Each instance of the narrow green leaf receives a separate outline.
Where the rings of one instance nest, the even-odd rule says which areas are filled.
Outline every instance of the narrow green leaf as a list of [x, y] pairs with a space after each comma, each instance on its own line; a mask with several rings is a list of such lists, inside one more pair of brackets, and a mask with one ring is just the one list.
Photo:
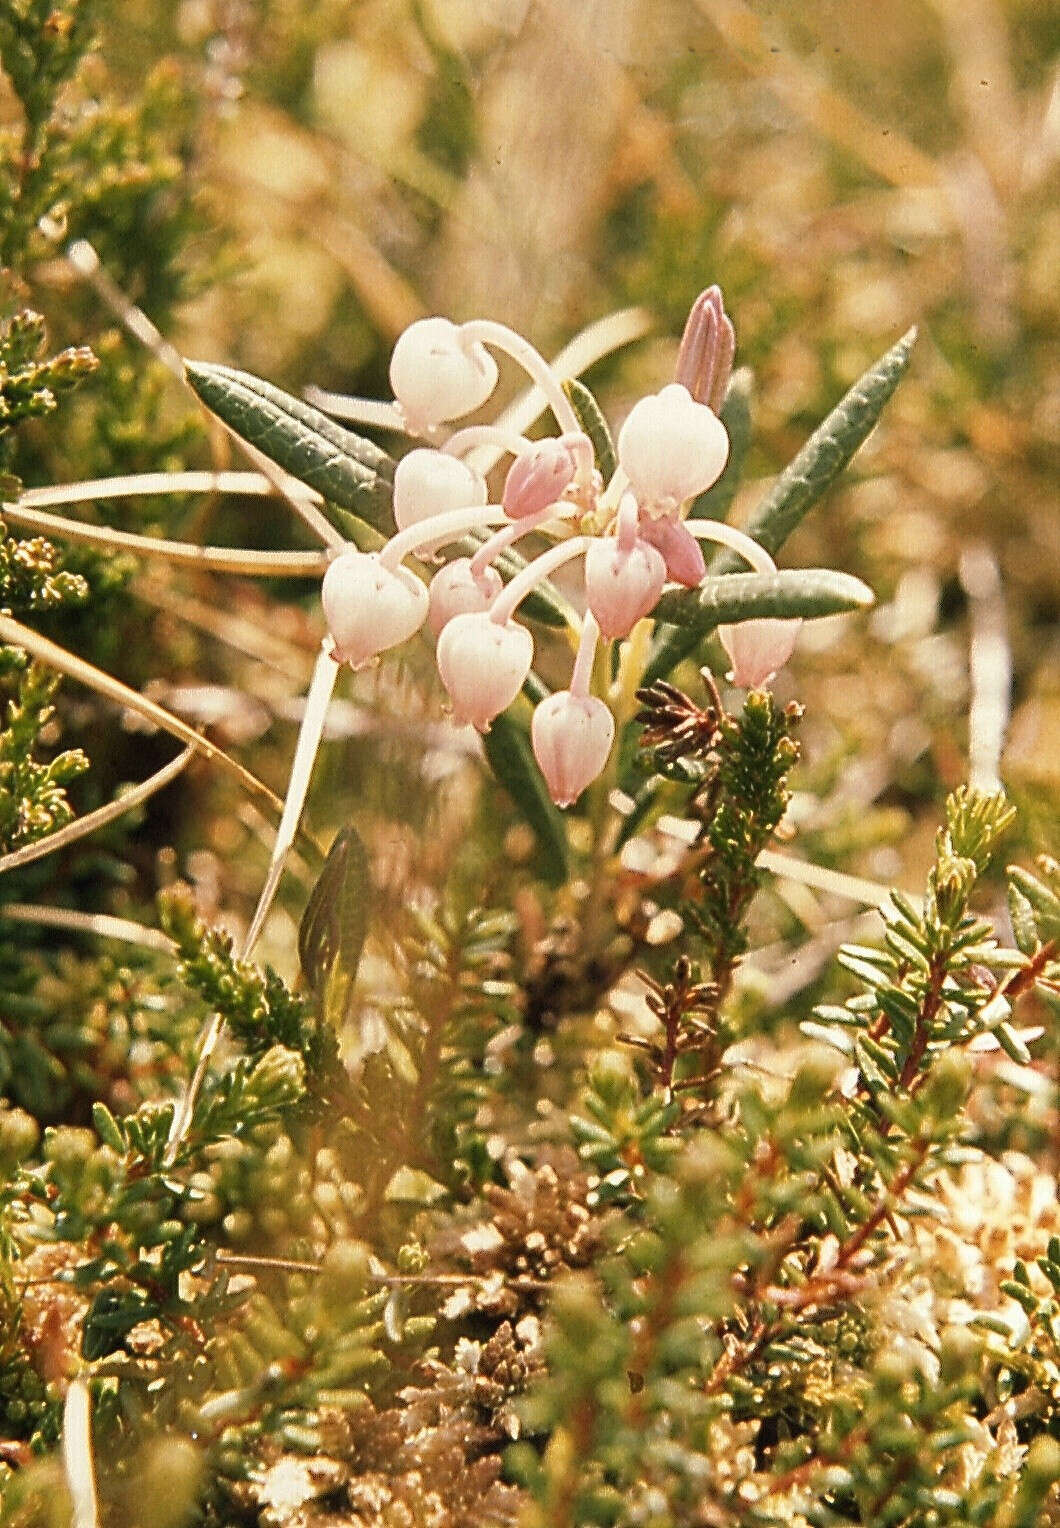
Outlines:
[[707, 577], [695, 590], [673, 590], [663, 595], [654, 612], [657, 620], [693, 627], [700, 638], [719, 625], [761, 618], [817, 618], [871, 606], [874, 598], [871, 590], [856, 577], [826, 569], [780, 570], [772, 574], [749, 573]]
[[811, 619], [871, 606], [875, 598], [867, 586], [852, 576], [825, 569], [779, 570], [775, 574], [741, 573], [708, 576], [695, 590], [672, 590], [664, 594], [653, 612], [657, 621], [671, 626], [658, 638], [641, 683], [648, 684], [671, 673], [716, 626], [765, 617]]
[[345, 1015], [366, 936], [370, 911], [371, 885], [367, 855], [359, 835], [351, 825], [345, 825], [336, 836], [308, 902], [299, 928], [298, 947], [301, 970], [312, 990], [323, 995], [324, 1014], [339, 1022]]
[[[821, 424], [777, 480], [746, 526], [747, 532], [774, 556], [809, 510], [839, 476], [873, 428], [907, 370], [916, 336], [916, 329], [910, 329], [889, 351], [860, 377]], [[724, 551], [711, 571], [720, 572], [740, 566], [738, 558]]]
[[188, 361], [185, 366], [188, 382], [199, 397], [224, 423], [286, 471], [338, 505], [352, 511], [380, 531], [392, 532], [391, 489], [394, 462], [378, 446], [335, 423], [319, 410], [254, 376], [222, 365]]
[[541, 852], [540, 871], [551, 884], [560, 884], [566, 879], [568, 850], [566, 826], [562, 815], [549, 796], [533, 755], [528, 727], [509, 710], [496, 718], [483, 739], [486, 757], [497, 780], [506, 789], [537, 838]]
[[753, 378], [749, 368], [742, 368], [733, 373], [720, 414], [730, 440], [729, 456], [725, 468], [717, 482], [693, 501], [688, 517], [724, 521], [741, 480], [751, 437], [751, 406]]
[[1015, 940], [1019, 949], [1024, 956], [1030, 956], [1034, 954], [1038, 946], [1037, 926], [1032, 905], [1016, 884], [1010, 880], [1007, 887], [1009, 913]]
[[127, 1146], [121, 1127], [108, 1107], [100, 1101], [96, 1101], [92, 1108], [92, 1119], [97, 1133], [103, 1142], [119, 1153], [125, 1153]]
[[617, 456], [608, 423], [594, 395], [583, 383], [576, 379], [570, 379], [561, 384], [577, 416], [583, 430], [592, 442], [597, 465], [605, 484], [609, 483], [617, 467]]
[[1006, 872], [1009, 884], [1020, 894], [1032, 911], [1039, 940], [1043, 942], [1060, 938], [1060, 899], [1051, 887], [1020, 866], [1010, 865]]

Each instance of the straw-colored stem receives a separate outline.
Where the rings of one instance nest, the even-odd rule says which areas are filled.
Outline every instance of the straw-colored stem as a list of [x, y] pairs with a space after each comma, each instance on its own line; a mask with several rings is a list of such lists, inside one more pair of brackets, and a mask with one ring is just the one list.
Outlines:
[[282, 811], [282, 802], [266, 785], [222, 749], [167, 710], [84, 660], [10, 617], [0, 615], [0, 642], [25, 649], [38, 659], [99, 693], [120, 706], [134, 711], [150, 722], [217, 763], [237, 778], [245, 789], [267, 802], [277, 812]]
[[[70, 267], [87, 281], [130, 333], [150, 350], [163, 365], [180, 379], [184, 379], [184, 362], [179, 352], [161, 333], [151, 320], [122, 290], [103, 268], [97, 252], [87, 240], [81, 239], [70, 243], [66, 252]], [[290, 485], [292, 480], [267, 457], [223, 421], [218, 421], [239, 451], [259, 469], [295, 512], [327, 547], [339, 548], [344, 538], [316, 507], [316, 495], [309, 497], [300, 484], [295, 491]]]
[[[264, 474], [256, 471], [238, 471], [191, 470], [176, 472], [154, 472], [122, 475], [24, 489], [18, 503], [26, 507], [49, 507], [107, 499], [187, 493], [233, 494], [268, 497], [275, 494], [274, 485]], [[309, 502], [322, 503], [322, 498], [316, 491], [292, 478], [287, 478], [291, 491], [301, 493]]]
[[26, 925], [47, 927], [98, 938], [113, 939], [169, 955], [175, 954], [175, 943], [159, 930], [130, 920], [109, 915], [19, 902], [0, 905], [0, 920]]
[[71, 1502], [71, 1528], [97, 1528], [98, 1516], [91, 1428], [91, 1398], [86, 1382], [78, 1376], [69, 1385], [64, 1406], [62, 1450], [65, 1475]]
[[137, 806], [167, 785], [180, 774], [193, 757], [195, 750], [189, 746], [171, 762], [117, 799], [93, 811], [42, 839], [0, 857], [0, 873], [21, 867], [58, 850], [103, 827]]
[[330, 559], [327, 551], [296, 551], [288, 552], [206, 546], [151, 537], [83, 523], [20, 504], [4, 504], [0, 514], [6, 520], [41, 532], [51, 537], [194, 567], [210, 572], [257, 577], [321, 577]]

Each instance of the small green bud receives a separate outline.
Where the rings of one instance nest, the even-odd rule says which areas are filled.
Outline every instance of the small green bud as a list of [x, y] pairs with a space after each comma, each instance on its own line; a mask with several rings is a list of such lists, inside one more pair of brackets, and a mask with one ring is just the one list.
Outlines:
[[614, 1108], [629, 1107], [636, 1103], [637, 1087], [626, 1058], [615, 1051], [605, 1051], [594, 1062], [590, 1075], [590, 1086], [602, 1101]]
[[978, 1367], [982, 1348], [974, 1333], [966, 1327], [951, 1327], [944, 1332], [940, 1346], [940, 1367], [943, 1380], [952, 1384], [959, 1383], [972, 1375]]
[[258, 1061], [251, 1076], [251, 1082], [260, 1103], [274, 1107], [282, 1107], [298, 1101], [305, 1093], [305, 1065], [302, 1056], [282, 1045], [273, 1045]]
[[873, 1373], [877, 1387], [882, 1397], [897, 1400], [912, 1378], [912, 1367], [907, 1357], [897, 1352], [888, 1350], [880, 1354], [874, 1366]]
[[977, 875], [975, 861], [943, 853], [932, 875], [931, 880], [935, 903], [940, 922], [949, 928], [962, 916]]
[[39, 1127], [31, 1115], [18, 1108], [4, 1108], [0, 1113], [0, 1166], [5, 1176], [35, 1149], [40, 1135]]
[[201, 1451], [188, 1439], [180, 1436], [165, 1436], [152, 1443], [138, 1462], [136, 1494], [138, 1520], [151, 1523], [151, 1528], [179, 1528], [193, 1517], [203, 1478], [203, 1459]]
[[954, 1049], [944, 1053], [934, 1065], [924, 1086], [923, 1095], [924, 1106], [929, 1116], [943, 1122], [953, 1119], [958, 1115], [963, 1106], [970, 1087], [970, 1069], [966, 1058]]
[[843, 1057], [833, 1051], [815, 1047], [813, 1051], [799, 1067], [794, 1078], [788, 1098], [788, 1108], [798, 1111], [809, 1110], [820, 1106], [834, 1085], [838, 1075], [845, 1064]]
[[122, 1154], [127, 1150], [124, 1136], [118, 1123], [111, 1111], [102, 1101], [93, 1103], [92, 1114], [93, 1123], [101, 1140], [115, 1151]]
[[349, 1238], [340, 1238], [331, 1244], [326, 1253], [321, 1268], [322, 1291], [326, 1297], [335, 1301], [354, 1301], [362, 1297], [368, 1285], [370, 1274], [370, 1251], [363, 1242]]
[[430, 1255], [426, 1248], [418, 1242], [411, 1242], [399, 1248], [396, 1261], [399, 1272], [414, 1275], [422, 1273], [428, 1266], [430, 1259]]

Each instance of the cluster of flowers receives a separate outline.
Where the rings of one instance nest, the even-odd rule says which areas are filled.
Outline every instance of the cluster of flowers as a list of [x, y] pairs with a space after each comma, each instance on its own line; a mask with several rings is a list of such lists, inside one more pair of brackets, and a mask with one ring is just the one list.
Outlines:
[[[729, 440], [718, 413], [731, 373], [735, 338], [717, 287], [703, 293], [691, 311], [679, 352], [675, 382], [634, 404], [617, 438], [618, 468], [606, 487], [594, 464], [594, 449], [555, 373], [527, 341], [501, 324], [483, 320], [457, 325], [439, 316], [415, 322], [398, 338], [390, 365], [395, 414], [408, 434], [426, 441], [401, 458], [395, 473], [393, 506], [398, 531], [379, 552], [342, 549], [324, 575], [323, 604], [336, 660], [360, 668], [428, 624], [437, 638], [437, 664], [457, 721], [484, 730], [517, 696], [530, 673], [535, 645], [528, 629], [513, 619], [521, 602], [540, 581], [574, 558], [584, 558], [584, 617], [569, 689], [553, 694], [536, 707], [532, 725], [533, 750], [554, 801], [569, 806], [605, 767], [614, 739], [614, 720], [605, 702], [589, 693], [597, 642], [624, 638], [654, 607], [668, 580], [693, 588], [706, 574], [700, 540], [725, 543], [759, 572], [774, 572], [773, 560], [753, 539], [722, 523], [684, 518], [688, 503], [715, 483], [728, 460]], [[499, 378], [493, 348], [514, 357], [541, 388], [563, 432], [536, 442], [487, 424], [461, 428], [446, 437], [449, 424], [477, 410], [491, 397]], [[720, 629], [736, 685], [764, 684], [791, 655], [800, 622], [758, 620]], [[445, 561], [427, 588], [402, 561], [414, 552], [435, 552], [474, 531], [496, 528], [472, 555]], [[556, 543], [504, 584], [494, 564], [503, 551], [532, 530], [550, 534]], [[485, 480], [464, 458], [485, 443], [512, 456], [499, 504], [490, 504]]]

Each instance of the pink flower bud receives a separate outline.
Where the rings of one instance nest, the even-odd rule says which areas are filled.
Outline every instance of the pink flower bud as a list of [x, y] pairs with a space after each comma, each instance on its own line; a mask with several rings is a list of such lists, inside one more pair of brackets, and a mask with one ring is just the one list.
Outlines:
[[444, 628], [438, 640], [436, 657], [440, 675], [451, 700], [454, 720], [460, 723], [470, 723], [482, 732], [515, 699], [527, 677], [533, 660], [533, 639], [527, 629], [513, 622], [494, 621], [488, 613], [466, 613], [455, 616]]
[[602, 700], [591, 696], [575, 696], [569, 691], [561, 691], [552, 695], [538, 705], [534, 712], [531, 731], [534, 754], [554, 802], [562, 808], [571, 805], [588, 785], [600, 775], [606, 765], [614, 738], [615, 726], [612, 714]]
[[505, 480], [501, 504], [511, 519], [520, 519], [539, 512], [558, 500], [575, 475], [577, 464], [570, 450], [561, 440], [547, 439], [536, 443], [533, 448], [515, 458]]
[[394, 517], [399, 530], [439, 514], [487, 503], [488, 495], [485, 481], [458, 457], [428, 448], [417, 448], [405, 455], [398, 463], [394, 474], [393, 497]]
[[674, 380], [687, 388], [693, 398], [719, 412], [724, 401], [732, 370], [735, 348], [735, 333], [731, 322], [725, 312], [720, 288], [715, 284], [699, 295], [691, 310], [680, 345]]
[[666, 564], [667, 577], [688, 587], [696, 587], [705, 576], [706, 566], [701, 547], [682, 521], [666, 517], [656, 519], [646, 516], [640, 519], [639, 536], [661, 552]]
[[694, 400], [684, 386], [674, 383], [635, 404], [624, 423], [618, 437], [618, 457], [641, 504], [676, 505], [710, 487], [718, 479], [727, 461], [729, 446], [727, 431], [710, 408]]
[[393, 350], [390, 367], [390, 380], [396, 397], [412, 430], [421, 431], [432, 425], [464, 416], [479, 407], [493, 394], [498, 378], [497, 364], [481, 343], [466, 343], [457, 325], [440, 316], [415, 321], [399, 337]]
[[616, 537], [594, 539], [587, 550], [585, 562], [585, 590], [588, 604], [605, 638], [625, 638], [640, 618], [649, 613], [659, 599], [666, 577], [666, 564], [659, 551], [638, 538], [627, 552]]
[[328, 567], [322, 584], [322, 602], [337, 661], [349, 663], [354, 669], [361, 668], [383, 651], [404, 642], [422, 626], [428, 614], [427, 588], [407, 569], [402, 567], [392, 571], [382, 566], [377, 555], [350, 549], [340, 554]]
[[768, 683], [790, 657], [795, 647], [802, 620], [762, 618], [718, 627], [717, 634], [732, 664], [729, 680], [740, 688], [756, 688]]
[[486, 567], [477, 578], [472, 571], [471, 559], [458, 558], [444, 565], [432, 579], [429, 591], [430, 608], [429, 625], [436, 638], [451, 619], [460, 614], [487, 611], [495, 598], [503, 589], [503, 581], [495, 568]]

